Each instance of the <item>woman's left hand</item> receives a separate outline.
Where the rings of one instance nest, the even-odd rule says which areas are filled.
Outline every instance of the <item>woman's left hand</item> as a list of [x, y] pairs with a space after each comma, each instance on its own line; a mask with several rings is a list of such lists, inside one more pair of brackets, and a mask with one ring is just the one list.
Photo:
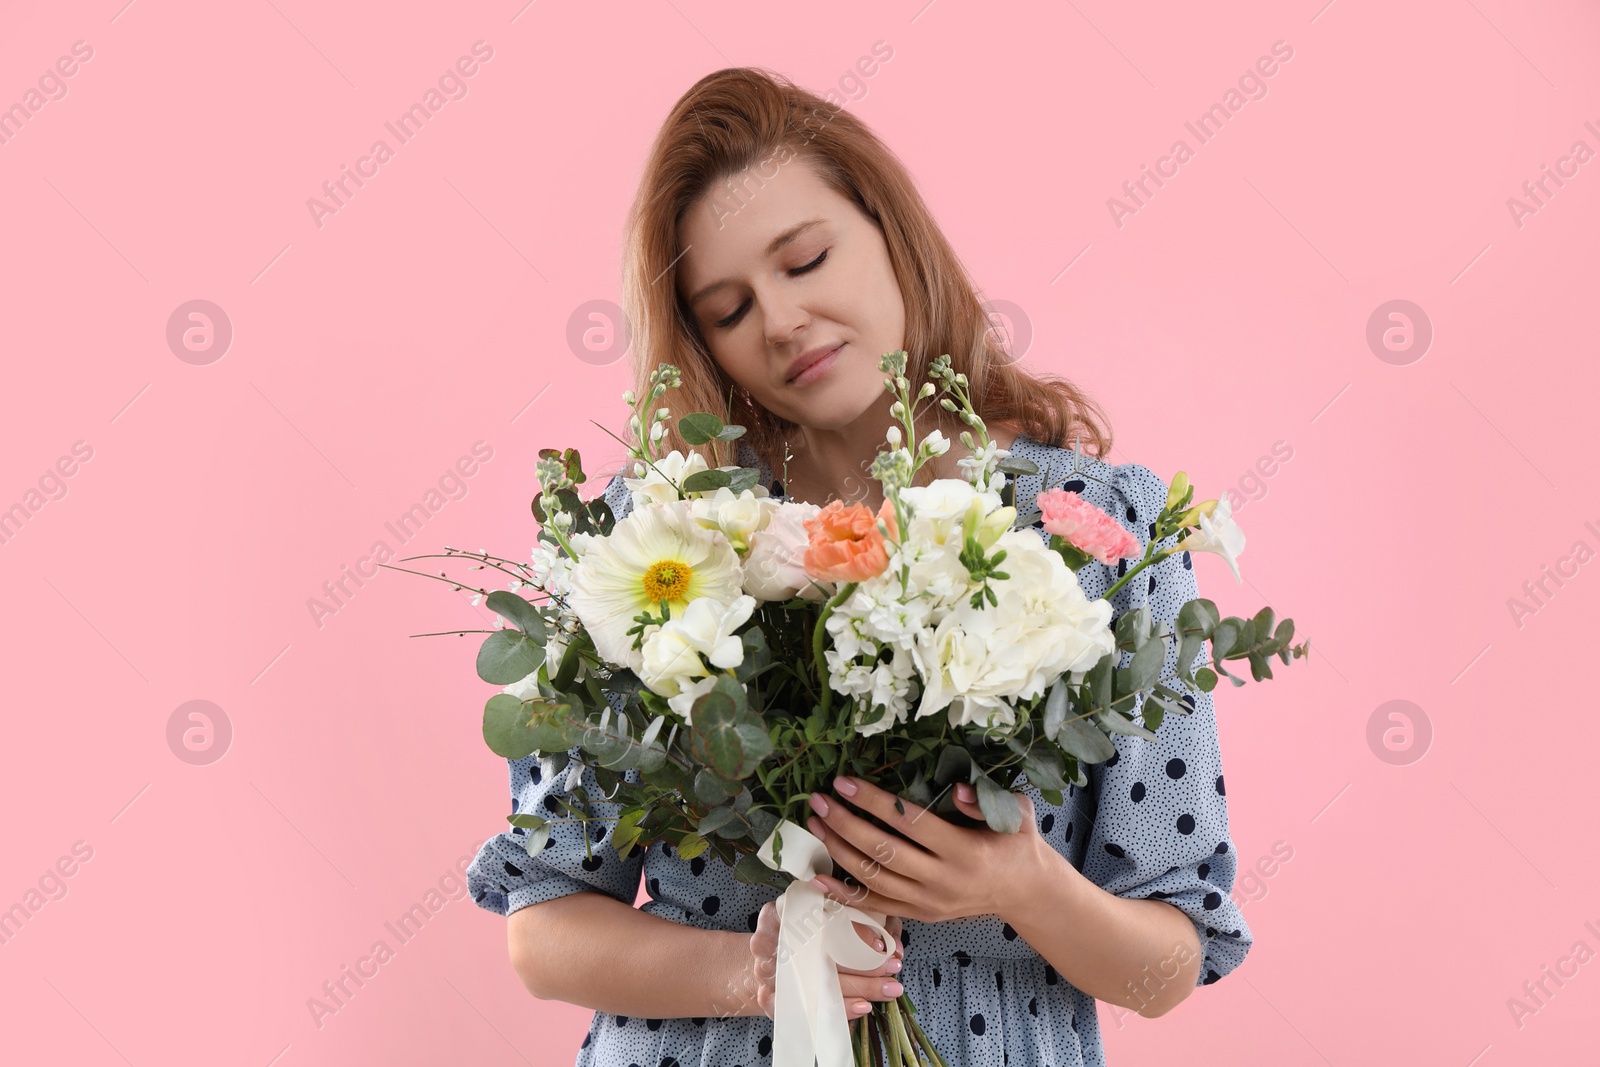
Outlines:
[[[896, 795], [856, 778], [837, 778], [834, 794], [812, 794], [813, 816], [805, 828], [822, 840], [834, 861], [861, 885], [851, 886], [829, 876], [820, 876], [815, 883], [831, 898], [862, 909], [931, 923], [974, 915], [1009, 914], [1017, 894], [1026, 894], [1042, 877], [1051, 858], [1062, 858], [1038, 834], [1031, 797], [1024, 793], [1015, 793], [1021, 808], [1021, 828], [1014, 834], [956, 825], [901, 797], [904, 814], [896, 809]], [[959, 811], [983, 822], [972, 785], [956, 784], [954, 798]], [[849, 809], [851, 805], [872, 815], [895, 832], [888, 833]]]

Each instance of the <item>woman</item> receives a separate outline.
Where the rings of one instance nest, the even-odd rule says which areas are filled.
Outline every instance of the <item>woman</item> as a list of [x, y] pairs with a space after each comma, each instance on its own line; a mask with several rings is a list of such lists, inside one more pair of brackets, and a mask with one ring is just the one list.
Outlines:
[[[762, 70], [730, 69], [707, 76], [677, 103], [655, 143], [630, 220], [625, 290], [640, 381], [662, 360], [683, 369], [683, 386], [663, 399], [676, 414], [732, 409], [747, 435], [708, 461], [756, 466], [772, 493], [821, 504], [834, 497], [878, 507], [882, 489], [865, 474], [891, 422], [879, 356], [905, 348], [912, 383], [925, 381], [929, 359], [948, 352], [999, 446], [1037, 463], [1041, 474], [1015, 479], [1015, 505], [1024, 513], [1047, 485], [1080, 491], [1147, 542], [1168, 487], [1145, 466], [1105, 464], [1111, 441], [1097, 407], [1064, 379], [1025, 372], [993, 334], [978, 295], [899, 162], [858, 119]], [[950, 1064], [1104, 1064], [1095, 999], [1154, 1017], [1240, 964], [1252, 938], [1230, 895], [1235, 872], [1211, 695], [1201, 694], [1189, 716], [1168, 716], [1155, 743], [1118, 736], [1116, 758], [1087, 768], [1089, 784], [1050, 806], [1031, 785], [1020, 793], [1024, 827], [1015, 835], [957, 825], [913, 806], [897, 824], [891, 795], [842, 780], [809, 823], [839, 866], [823, 888], [837, 899], [896, 917], [904, 954], [871, 973], [840, 971], [852, 1016], [907, 989], [923, 1026]], [[744, 884], [711, 855], [684, 862], [662, 845], [620, 860], [597, 825], [587, 850], [579, 823], [557, 822], [547, 848], [530, 861], [517, 829], [487, 841], [467, 875], [476, 902], [508, 917], [509, 955], [531, 993], [597, 1009], [577, 1065], [747, 1067], [770, 1061], [777, 890]], [[1169, 557], [1113, 598], [1117, 613], [1145, 604], [1170, 627], [1180, 605], [1198, 594], [1188, 553]], [[563, 782], [530, 758], [510, 763], [513, 809], [565, 816]], [[1087, 596], [1099, 597], [1118, 575], [1093, 561], [1078, 573]], [[631, 493], [619, 474], [604, 492], [619, 518], [631, 508]], [[918, 478], [959, 477], [956, 444]], [[599, 819], [617, 814], [586, 770], [581, 779]], [[918, 419], [919, 434], [952, 417], [930, 402]], [[975, 797], [961, 786], [956, 803], [976, 817]], [[1092, 457], [1065, 446], [1079, 436], [1094, 447]], [[633, 908], [642, 877], [652, 899]], [[944, 422], [946, 437], [957, 441], [961, 425]], [[867, 813], [902, 832], [878, 830]], [[689, 448], [674, 432], [665, 447]]]

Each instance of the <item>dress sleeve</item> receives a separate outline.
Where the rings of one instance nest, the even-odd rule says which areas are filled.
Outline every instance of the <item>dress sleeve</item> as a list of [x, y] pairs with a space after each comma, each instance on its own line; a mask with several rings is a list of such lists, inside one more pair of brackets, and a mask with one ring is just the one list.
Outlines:
[[[527, 855], [524, 828], [512, 828], [485, 841], [466, 873], [469, 894], [480, 907], [504, 915], [524, 907], [582, 891], [600, 891], [632, 906], [637, 897], [642, 877], [645, 850], [637, 849], [624, 861], [609, 842], [614, 823], [590, 823], [590, 845], [586, 853], [583, 824], [575, 820], [552, 823], [549, 841], [536, 858]], [[508, 761], [512, 812], [537, 814], [553, 820], [573, 819], [557, 798], [579, 805], [565, 786], [567, 772], [557, 773], [536, 755]], [[607, 801], [591, 767], [582, 769], [581, 785], [590, 800], [588, 811], [597, 819], [615, 819], [622, 807]], [[619, 475], [610, 482], [604, 494], [619, 520], [631, 507], [631, 495]], [[623, 777], [632, 784], [639, 782], [638, 770], [628, 770]], [[574, 760], [583, 754], [576, 747], [567, 751]], [[614, 710], [620, 700], [612, 698]]]
[[[1113, 738], [1118, 753], [1110, 760], [1086, 768], [1096, 813], [1082, 871], [1093, 882], [1121, 897], [1162, 899], [1185, 913], [1196, 927], [1204, 956], [1198, 984], [1210, 984], [1240, 965], [1254, 939], [1231, 894], [1236, 874], [1236, 851], [1230, 836], [1222, 765], [1212, 693], [1187, 693], [1184, 699], [1193, 709], [1188, 715], [1167, 713], [1153, 742], [1123, 735]], [[1117, 614], [1142, 605], [1149, 606], [1158, 631], [1170, 631], [1183, 604], [1199, 595], [1192, 557], [1184, 551], [1147, 568], [1112, 599]], [[1119, 520], [1146, 544], [1169, 487], [1146, 467], [1131, 464], [1115, 467], [1115, 482], [1121, 493]], [[1163, 677], [1170, 680], [1176, 670], [1177, 642], [1169, 640]], [[1125, 653], [1121, 665], [1126, 666], [1132, 653]]]

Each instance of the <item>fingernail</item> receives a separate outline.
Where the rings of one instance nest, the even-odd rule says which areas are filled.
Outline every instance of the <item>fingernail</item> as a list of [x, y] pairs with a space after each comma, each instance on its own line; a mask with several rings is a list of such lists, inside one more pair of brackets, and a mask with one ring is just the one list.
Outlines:
[[868, 1013], [871, 1009], [871, 1005], [867, 1003], [857, 1002], [850, 1008], [850, 1013], [855, 1016], [862, 1016]]
[[819, 877], [815, 877], [811, 880], [810, 884], [817, 889], [825, 894], [829, 893], [829, 888]]
[[857, 794], [857, 785], [847, 778], [839, 777], [834, 780], [834, 787], [837, 792], [851, 798]]
[[887, 972], [892, 974], [897, 973], [902, 969], [902, 961], [898, 958], [891, 958], [886, 966]]
[[885, 996], [898, 997], [904, 990], [903, 985], [897, 981], [892, 980], [884, 982], [882, 989]]
[[827, 836], [825, 824], [819, 819], [813, 819], [808, 822], [807, 827], [808, 831], [820, 840], [825, 840]]
[[817, 814], [824, 817], [828, 816], [829, 810], [829, 806], [827, 800], [819, 794], [813, 793], [810, 798], [810, 804]]

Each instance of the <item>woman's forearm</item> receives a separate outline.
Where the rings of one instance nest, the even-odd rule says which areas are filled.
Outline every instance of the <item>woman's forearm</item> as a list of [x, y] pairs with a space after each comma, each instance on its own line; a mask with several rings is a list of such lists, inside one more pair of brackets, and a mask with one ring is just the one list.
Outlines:
[[1044, 850], [1038, 877], [1014, 888], [1000, 916], [1074, 987], [1098, 999], [1128, 1008], [1146, 1017], [1158, 1017], [1194, 991], [1203, 960], [1194, 923], [1186, 914], [1162, 900], [1121, 898], [1093, 883], [1054, 850]]
[[723, 1017], [763, 1014], [756, 999], [750, 935], [732, 931], [709, 931], [663, 919], [600, 892], [583, 891], [516, 910], [507, 919], [511, 963], [529, 992], [540, 999], [557, 1000], [631, 1018]]

